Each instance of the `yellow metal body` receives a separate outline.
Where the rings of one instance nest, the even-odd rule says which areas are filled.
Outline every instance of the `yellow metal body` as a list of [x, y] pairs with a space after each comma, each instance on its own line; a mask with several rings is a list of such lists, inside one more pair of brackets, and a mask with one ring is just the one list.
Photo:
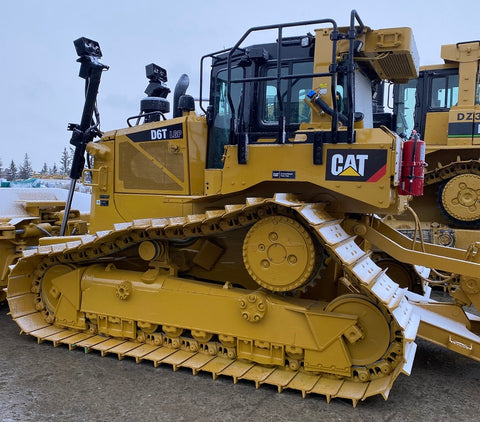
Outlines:
[[[4, 188], [0, 192], [0, 197], [3, 203], [0, 212], [0, 303], [4, 302], [6, 295], [4, 289], [7, 285], [7, 280], [10, 266], [14, 264], [27, 248], [37, 246], [41, 237], [58, 233], [66, 201], [59, 200], [55, 194], [47, 189], [26, 189]], [[72, 210], [69, 217], [68, 233], [75, 232], [79, 234], [86, 234], [88, 217], [76, 210]]]
[[[425, 118], [424, 140], [426, 144], [426, 161], [428, 165], [425, 171], [425, 185], [423, 197], [414, 199], [411, 204], [424, 224], [424, 230], [432, 231], [440, 226], [442, 230], [459, 229], [454, 236], [458, 241], [455, 245], [463, 247], [474, 234], [467, 234], [465, 230], [478, 227], [480, 219], [480, 202], [477, 198], [477, 192], [480, 188], [480, 177], [478, 176], [480, 147], [480, 78], [479, 68], [480, 58], [480, 43], [476, 41], [441, 46], [441, 54], [444, 64], [425, 66], [420, 69], [426, 72], [451, 71], [450, 78], [458, 76], [458, 84], [451, 82], [438, 92], [442, 99], [439, 104], [435, 104], [436, 95], [425, 87], [422, 91], [423, 99], [417, 98], [417, 108], [419, 102], [430, 105], [421, 118]], [[399, 228], [407, 223], [395, 225]], [[448, 96], [443, 94], [448, 90]]]
[[[188, 115], [181, 120], [184, 133], [190, 136], [174, 141], [151, 141], [138, 145], [128, 138], [139, 132], [160, 130], [171, 121], [153, 123], [103, 136], [108, 140], [100, 145], [115, 148], [115, 154], [108, 154], [109, 159], [98, 158], [93, 147], [90, 152], [95, 158], [95, 165], [93, 174], [92, 213], [90, 224], [92, 231], [110, 228], [116, 223], [145, 217], [195, 214], [225, 201], [224, 197], [240, 197], [273, 194], [279, 185], [272, 178], [272, 173], [280, 168], [295, 172], [296, 178], [293, 182], [283, 182], [282, 191], [309, 191], [309, 195], [322, 195], [332, 203], [332, 210], [356, 212], [378, 209], [384, 212], [397, 213], [404, 202], [390, 188], [390, 176], [396, 173], [399, 164], [398, 155], [401, 147], [399, 138], [394, 133], [379, 129], [368, 129], [358, 130], [356, 144], [325, 145], [324, 158], [326, 163], [329, 149], [348, 152], [354, 158], [358, 151], [365, 155], [366, 150], [384, 151], [386, 160], [384, 173], [377, 181], [366, 183], [348, 184], [326, 179], [327, 166], [317, 166], [311, 163], [312, 145], [300, 140], [281, 147], [277, 144], [250, 145], [249, 150], [249, 162], [245, 165], [237, 164], [237, 146], [227, 146], [225, 152], [225, 164], [223, 169], [205, 170], [205, 142], [206, 124], [204, 118]], [[102, 173], [107, 181], [103, 188], [100, 180]], [[146, 175], [141, 171], [150, 166]], [[191, 129], [191, 125], [195, 126], [197, 133]], [[172, 152], [179, 145], [179, 152]], [[143, 188], [147, 191], [139, 195]]]
[[480, 56], [480, 46], [478, 41], [441, 46], [441, 58], [446, 62], [442, 65], [423, 66], [422, 70], [433, 71], [437, 69], [458, 69], [458, 101], [450, 107], [449, 111], [427, 113], [426, 120], [425, 140], [427, 144], [427, 151], [435, 152], [439, 146], [449, 146], [461, 148], [462, 144], [470, 146], [480, 144], [480, 133], [474, 126], [473, 135], [468, 136], [458, 135], [455, 130], [449, 129], [449, 125], [464, 124], [478, 125], [480, 121], [480, 110], [478, 86], [479, 82], [478, 75]]
[[[105, 133], [99, 142], [89, 144], [88, 151], [93, 157], [91, 217], [89, 235], [45, 238], [35, 250], [26, 251], [9, 275], [8, 300], [12, 316], [24, 332], [44, 341], [108, 353], [172, 365], [240, 379], [300, 390], [303, 396], [313, 393], [350, 399], [354, 403], [380, 393], [385, 399], [399, 373], [410, 374], [414, 357], [416, 332], [445, 346], [470, 347], [469, 356], [480, 361], [480, 339], [477, 325], [461, 306], [478, 303], [475, 276], [480, 268], [475, 253], [431, 246], [421, 251], [407, 239], [376, 219], [375, 214], [403, 213], [409, 198], [397, 194], [402, 157], [402, 140], [388, 129], [368, 127], [368, 116], [355, 123], [355, 142], [322, 143], [322, 164], [313, 164], [314, 146], [307, 136], [331, 131], [331, 116], [311, 101], [312, 121], [302, 124], [296, 136], [281, 143], [266, 139], [248, 145], [248, 163], [239, 165], [237, 145], [225, 145], [222, 169], [207, 169], [207, 119], [187, 111], [180, 117]], [[425, 263], [443, 269], [452, 264], [462, 277], [457, 295], [445, 312], [426, 296], [412, 296], [371, 259], [371, 245], [402, 261], [414, 264]], [[400, 80], [416, 76], [416, 61], [411, 31], [404, 29], [373, 31], [366, 27], [358, 37], [363, 43], [356, 57], [361, 71]], [[329, 31], [318, 30], [315, 42], [315, 73], [323, 73], [331, 63], [332, 44]], [[328, 77], [313, 78], [313, 90], [328, 103]], [[348, 42], [338, 41], [337, 61], [348, 52]], [[432, 314], [458, 327], [452, 330], [435, 323]], [[371, 101], [363, 109], [371, 115]], [[348, 130], [339, 123], [338, 132]]]
[[[237, 146], [226, 145], [223, 169], [206, 169], [207, 127], [205, 116], [198, 116], [193, 112], [186, 112], [183, 117], [105, 133], [100, 142], [87, 147], [88, 152], [95, 157], [95, 167], [90, 171], [93, 181], [91, 231], [101, 230], [121, 221], [130, 221], [136, 218], [193, 214], [220, 204], [225, 199], [215, 200], [219, 196], [238, 197], [271, 195], [280, 190], [284, 192], [315, 191], [315, 195], [324, 195], [338, 210], [367, 212], [374, 209], [395, 213], [402, 209], [401, 201], [390, 188], [390, 174], [396, 175], [401, 147], [399, 138], [391, 132], [380, 129], [366, 128], [357, 131], [356, 143], [351, 145], [337, 144], [334, 148], [348, 150], [354, 155], [357, 149], [383, 150], [387, 152], [387, 168], [381, 179], [375, 182], [352, 184], [326, 180], [326, 166], [317, 166], [312, 163], [312, 146], [301, 134], [282, 146], [266, 142], [249, 146], [249, 162], [245, 165], [237, 163]], [[367, 28], [359, 37], [363, 44], [360, 59], [362, 65], [386, 78], [402, 80], [416, 76], [419, 68], [411, 28], [395, 28], [376, 31]], [[330, 30], [317, 30], [313, 71], [319, 73], [328, 71], [331, 60]], [[313, 112], [310, 123], [303, 124], [302, 130], [313, 131], [319, 128], [330, 128], [331, 118], [323, 112]], [[285, 169], [295, 173], [296, 177], [292, 183], [286, 180], [280, 189], [277, 181], [272, 178], [272, 172]], [[313, 79], [313, 89], [325, 86], [321, 96], [329, 103], [329, 79], [325, 77]], [[173, 140], [162, 141], [161, 135], [165, 129], [174, 126], [181, 136]], [[339, 41], [338, 61], [348, 49], [347, 41]], [[323, 159], [327, 159], [327, 149], [334, 147], [326, 144]], [[364, 111], [370, 113], [371, 101]], [[141, 135], [145, 141], [139, 142]], [[402, 66], [394, 65], [401, 61]]]

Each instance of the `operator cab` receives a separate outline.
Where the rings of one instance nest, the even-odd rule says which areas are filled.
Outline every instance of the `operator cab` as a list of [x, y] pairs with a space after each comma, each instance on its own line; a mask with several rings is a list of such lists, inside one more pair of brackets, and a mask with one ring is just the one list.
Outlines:
[[[248, 143], [279, 143], [278, 135], [280, 114], [284, 115], [286, 139], [292, 138], [302, 123], [310, 121], [311, 108], [303, 101], [312, 88], [312, 76], [291, 78], [295, 75], [313, 75], [314, 39], [312, 35], [308, 34], [303, 37], [282, 38], [281, 77], [290, 78], [281, 80], [279, 91], [277, 82], [278, 68], [278, 44], [274, 43], [251, 46], [232, 55], [230, 80], [244, 80], [244, 83], [232, 83], [230, 93], [238, 123], [240, 136], [245, 136], [248, 131]], [[225, 145], [230, 144], [232, 111], [228, 99], [228, 52], [212, 57], [212, 65], [210, 89], [210, 105], [207, 112], [209, 128], [208, 143], [207, 168], [223, 168], [222, 157]], [[255, 82], [247, 80], [257, 78]]]
[[458, 101], [458, 92], [459, 82], [458, 69], [442, 69], [421, 71], [418, 79], [412, 79], [408, 83], [395, 85], [394, 88], [394, 105], [393, 114], [395, 127], [392, 129], [399, 133], [403, 132], [409, 134], [412, 130], [416, 130], [423, 139], [425, 135], [426, 114], [431, 112], [436, 113], [449, 111], [451, 107], [457, 105]]
[[445, 60], [445, 64], [425, 66], [421, 69], [418, 79], [413, 79], [408, 82], [394, 85], [393, 94], [393, 110], [392, 121], [389, 127], [399, 133], [405, 132], [407, 136], [413, 129], [430, 144], [459, 145], [476, 144], [480, 131], [478, 124], [478, 108], [480, 104], [480, 70], [477, 62], [479, 56], [472, 53], [478, 50], [478, 40], [442, 46], [442, 56]]
[[[206, 109], [199, 105], [206, 114], [208, 128], [207, 169], [222, 169], [225, 145], [237, 145], [238, 164], [247, 164], [248, 145], [261, 144], [287, 144], [298, 140], [299, 131], [305, 135], [306, 143], [314, 143], [314, 164], [321, 164], [321, 143], [355, 142], [355, 128], [373, 128], [372, 85], [382, 79], [404, 81], [418, 75], [417, 53], [410, 28], [396, 28], [374, 32], [363, 25], [356, 12], [352, 11], [350, 27], [338, 28], [333, 20], [321, 20], [295, 23], [288, 26], [322, 25], [331, 27], [315, 29], [315, 36], [311, 34], [286, 38], [282, 36], [283, 25], [251, 28], [237, 43], [234, 47], [204, 56], [201, 62], [201, 76], [203, 72], [203, 63], [206, 58], [213, 60], [210, 83], [210, 103]], [[275, 43], [253, 45], [245, 48], [240, 46], [251, 32], [278, 29], [278, 35]]]

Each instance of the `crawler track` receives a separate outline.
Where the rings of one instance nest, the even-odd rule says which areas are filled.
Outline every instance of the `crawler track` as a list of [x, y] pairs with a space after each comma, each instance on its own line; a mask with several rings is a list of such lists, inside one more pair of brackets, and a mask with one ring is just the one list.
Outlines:
[[473, 174], [480, 175], [480, 160], [460, 160], [459, 158], [455, 161], [445, 165], [438, 164], [436, 168], [429, 170], [428, 167], [424, 177], [424, 185], [427, 186], [437, 183], [441, 183], [450, 179], [457, 175], [466, 174]]
[[[395, 380], [401, 372], [410, 374], [416, 347], [415, 340], [420, 320], [404, 296], [405, 292], [380, 269], [339, 224], [343, 221], [332, 218], [324, 209], [324, 205], [303, 203], [290, 195], [279, 194], [270, 199], [256, 198], [247, 200], [244, 205], [228, 205], [225, 209], [197, 215], [167, 219], [147, 219], [116, 225], [114, 230], [85, 236], [79, 240], [40, 247], [33, 251], [27, 251], [9, 275], [8, 300], [12, 316], [24, 333], [34, 336], [39, 342], [50, 341], [55, 346], [66, 344], [70, 349], [82, 348], [87, 352], [94, 350], [99, 351], [101, 355], [114, 354], [120, 359], [131, 356], [136, 362], [151, 361], [155, 367], [161, 364], [169, 364], [175, 370], [181, 367], [191, 368], [194, 374], [200, 371], [210, 372], [214, 378], [223, 375], [232, 377], [234, 382], [243, 379], [253, 381], [257, 388], [263, 384], [275, 385], [280, 393], [283, 389], [299, 390], [304, 398], [308, 394], [326, 395], [327, 402], [336, 397], [350, 399], [355, 407], [358, 401], [374, 395], [380, 394], [386, 399]], [[318, 374], [281, 367], [267, 366], [230, 357], [226, 352], [212, 352], [213, 348], [208, 347], [200, 351], [189, 348], [187, 343], [181, 342], [176, 348], [169, 344], [157, 344], [144, 338], [129, 340], [101, 336], [91, 332], [67, 329], [54, 325], [55, 316], [41, 305], [40, 288], [42, 276], [47, 269], [57, 264], [86, 265], [113, 255], [132, 245], [148, 239], [182, 239], [194, 236], [203, 236], [251, 225], [266, 216], [278, 213], [293, 215], [313, 232], [322, 245], [342, 268], [347, 279], [375, 303], [390, 320], [390, 325], [395, 331], [395, 351], [383, 357], [390, 365], [385, 365], [381, 361], [373, 363], [365, 369], [372, 375], [363, 381], [361, 376], [341, 378], [327, 374]], [[384, 370], [388, 366], [392, 369]]]

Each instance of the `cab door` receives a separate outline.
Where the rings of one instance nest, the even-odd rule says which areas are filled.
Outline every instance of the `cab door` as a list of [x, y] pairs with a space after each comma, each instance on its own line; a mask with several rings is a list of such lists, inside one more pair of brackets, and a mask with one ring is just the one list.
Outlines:
[[472, 125], [465, 125], [458, 120], [456, 109], [458, 105], [459, 83], [458, 68], [451, 69], [442, 69], [425, 72], [426, 87], [425, 96], [425, 113], [426, 117], [425, 124], [425, 139], [428, 144], [449, 145], [471, 145], [473, 129]]

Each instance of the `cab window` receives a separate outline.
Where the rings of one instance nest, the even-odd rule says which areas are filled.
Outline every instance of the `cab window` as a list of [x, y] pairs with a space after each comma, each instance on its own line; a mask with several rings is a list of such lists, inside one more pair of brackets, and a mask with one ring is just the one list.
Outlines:
[[[310, 121], [310, 107], [303, 101], [312, 87], [312, 78], [282, 79], [280, 85], [280, 98], [287, 125], [300, 123]], [[278, 124], [280, 112], [280, 107], [279, 94], [277, 90], [277, 81], [272, 79], [266, 82], [263, 94], [263, 109], [261, 117], [264, 124]], [[281, 68], [281, 76], [300, 74], [308, 74], [313, 72], [313, 62], [297, 62], [286, 65]], [[277, 78], [277, 67], [269, 67], [266, 71], [266, 77]]]
[[[232, 114], [228, 100], [227, 93], [227, 70], [224, 69], [219, 71], [213, 81], [214, 85], [213, 106], [213, 111], [214, 119], [212, 128], [209, 133], [207, 164], [207, 168], [222, 168], [223, 164], [222, 159], [225, 145], [228, 145], [230, 140], [230, 126]], [[238, 83], [231, 83], [231, 96], [235, 110], [238, 110], [241, 94], [242, 85]], [[239, 67], [231, 69], [231, 80], [240, 79], [243, 77], [243, 69]]]
[[447, 75], [440, 77], [435, 77], [432, 79], [431, 90], [430, 102], [429, 106], [433, 109], [440, 108], [450, 108], [458, 103], [458, 91], [459, 79], [458, 75]]
[[412, 79], [407, 83], [398, 85], [398, 98], [396, 99], [397, 113], [396, 132], [399, 134], [404, 133], [408, 135], [414, 127], [414, 116], [416, 101], [417, 79]]

